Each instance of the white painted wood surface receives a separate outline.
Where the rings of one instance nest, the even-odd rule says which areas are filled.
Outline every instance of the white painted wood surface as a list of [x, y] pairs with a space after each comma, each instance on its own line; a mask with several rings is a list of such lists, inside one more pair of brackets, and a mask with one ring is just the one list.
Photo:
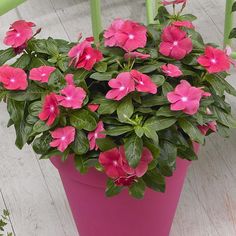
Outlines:
[[[63, 188], [57, 172], [48, 161], [39, 161], [31, 149], [27, 147], [20, 151], [14, 146], [14, 130], [6, 128], [8, 117], [5, 105], [1, 104], [0, 109], [1, 113], [0, 118], [0, 187], [1, 191], [0, 200], [0, 210], [7, 207], [11, 214], [11, 222], [9, 230], [13, 230], [17, 236], [78, 236]], [[233, 130], [230, 139], [225, 140], [215, 135], [208, 139], [207, 146], [201, 148], [199, 161], [192, 163], [176, 215], [170, 236], [236, 236], [236, 130]], [[25, 4], [1, 17], [0, 18], [0, 40], [2, 41], [5, 32], [12, 21], [21, 18], [33, 21], [43, 28], [40, 38], [49, 36], [75, 40], [80, 32], [84, 32], [86, 36], [91, 34], [88, 1], [84, 0], [28, 0]], [[188, 10], [199, 17], [196, 23], [197, 29], [201, 31], [206, 41], [221, 43], [223, 36], [224, 6], [225, 0], [189, 0]], [[120, 17], [130, 18], [140, 21], [145, 21], [145, 10], [143, 0], [103, 0], [103, 21], [106, 26], [113, 18]], [[236, 98], [229, 97], [235, 112], [236, 110]], [[236, 76], [231, 76], [230, 81], [236, 86]]]

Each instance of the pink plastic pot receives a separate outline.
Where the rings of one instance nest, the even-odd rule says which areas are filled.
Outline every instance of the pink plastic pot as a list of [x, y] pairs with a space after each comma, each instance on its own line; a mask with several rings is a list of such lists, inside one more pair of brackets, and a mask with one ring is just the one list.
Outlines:
[[[64, 163], [57, 157], [50, 159], [58, 170], [60, 174], [68, 199], [80, 236], [168, 236], [170, 231], [173, 220], [188, 168], [191, 162], [177, 158], [177, 168], [173, 176], [167, 179], [166, 193], [158, 193], [151, 190], [147, 190], [144, 199], [140, 200], [134, 199], [128, 195], [128, 191], [123, 191], [120, 195], [108, 199], [105, 195], [105, 186], [107, 178], [105, 175], [93, 169], [90, 170], [88, 174], [84, 175], [79, 174], [74, 167], [73, 158], [71, 157]], [[196, 144], [196, 149], [199, 149]]]

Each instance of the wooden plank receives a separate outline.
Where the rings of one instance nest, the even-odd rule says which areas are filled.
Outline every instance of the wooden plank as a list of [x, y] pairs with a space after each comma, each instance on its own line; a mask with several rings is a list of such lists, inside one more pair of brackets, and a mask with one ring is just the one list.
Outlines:
[[12, 223], [16, 233], [16, 235], [53, 235], [64, 236], [66, 235], [63, 229], [52, 199], [42, 176], [38, 163], [33, 154], [30, 148], [27, 147], [20, 151], [13, 145], [15, 137], [15, 134], [12, 128], [8, 129], [6, 127], [8, 116], [6, 113], [6, 106], [2, 104], [0, 106], [1, 113], [0, 122], [0, 136], [5, 138], [1, 138], [1, 147], [0, 152], [1, 160], [4, 165], [0, 165], [0, 184], [4, 197], [6, 203], [11, 214]]

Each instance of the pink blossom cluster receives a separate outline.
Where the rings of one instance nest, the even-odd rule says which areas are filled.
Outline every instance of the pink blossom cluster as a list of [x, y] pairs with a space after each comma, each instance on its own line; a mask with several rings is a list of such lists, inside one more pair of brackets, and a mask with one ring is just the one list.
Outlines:
[[[163, 64], [157, 69], [169, 79], [175, 80], [177, 85], [172, 91], [168, 92], [166, 97], [170, 104], [170, 111], [181, 111], [186, 114], [191, 116], [197, 113], [202, 99], [212, 95], [205, 91], [203, 87], [198, 87], [192, 86], [191, 78], [178, 78], [184, 75], [184, 71], [179, 67], [177, 62], [183, 59], [193, 51], [193, 43], [191, 38], [187, 33], [186, 28], [193, 29], [194, 27], [192, 23], [188, 21], [174, 21], [164, 28], [161, 37], [161, 41], [158, 47], [158, 52], [161, 57], [174, 59], [172, 63]], [[115, 19], [104, 33], [104, 44], [108, 47], [118, 47], [124, 50], [124, 61], [147, 60], [151, 60], [151, 55], [134, 50], [145, 48], [147, 41], [147, 28], [139, 23], [129, 20]], [[111, 150], [100, 153], [99, 160], [100, 164], [104, 167], [106, 173], [110, 178], [114, 179], [117, 185], [129, 185], [134, 182], [136, 178], [141, 177], [146, 173], [149, 164], [153, 158], [151, 152], [146, 148], [143, 149], [141, 160], [136, 168], [130, 167], [126, 158], [124, 147], [120, 146]], [[52, 126], [61, 113], [61, 108], [68, 109], [79, 109], [83, 107], [85, 98], [88, 94], [83, 88], [76, 85], [72, 74], [67, 74], [65, 77], [66, 86], [58, 92], [51, 92], [46, 95], [43, 103], [42, 110], [38, 116], [40, 120], [44, 121], [48, 126]], [[106, 86], [106, 98], [119, 101], [134, 91], [141, 93], [157, 94], [158, 88], [150, 76], [139, 71], [131, 66], [129, 69], [125, 68], [118, 75], [107, 82]], [[41, 66], [30, 70], [28, 74], [22, 69], [6, 65], [0, 66], [0, 82], [5, 90], [27, 90], [29, 84], [33, 81], [38, 84], [47, 84], [56, 68], [52, 66]], [[92, 72], [96, 63], [103, 61], [104, 57], [98, 46], [96, 48], [93, 43], [93, 38], [90, 37], [72, 47], [68, 54], [73, 70], [82, 69]], [[204, 68], [206, 73], [217, 73], [229, 70], [232, 62], [228, 54], [224, 51], [211, 46], [207, 46], [204, 53], [197, 58], [197, 63]], [[24, 50], [28, 41], [33, 37], [33, 31], [34, 23], [21, 20], [12, 24], [6, 35], [4, 43], [16, 49], [20, 47]], [[74, 141], [76, 134], [76, 127], [68, 126], [57, 128], [51, 132], [52, 140], [50, 146], [56, 148], [63, 153]], [[88, 132], [88, 136], [90, 150], [98, 150], [97, 139], [106, 138], [104, 124], [100, 119], [95, 130]], [[206, 135], [209, 130], [216, 131], [217, 122], [210, 122], [198, 127], [202, 134]], [[99, 109], [99, 105], [91, 103], [86, 106], [91, 112], [95, 112]], [[186, 0], [176, 0], [174, 1], [163, 1], [163, 5], [186, 3]]]
[[119, 148], [114, 148], [105, 152], [100, 153], [99, 157], [99, 161], [102, 166], [103, 166], [108, 177], [114, 179], [116, 184], [119, 185], [128, 186], [132, 184], [133, 182], [138, 177], [142, 177], [146, 172], [148, 168], [148, 165], [153, 159], [151, 152], [146, 148], [144, 148], [141, 157], [141, 159], [137, 167], [135, 168], [130, 167], [126, 158], [124, 146], [120, 146]]

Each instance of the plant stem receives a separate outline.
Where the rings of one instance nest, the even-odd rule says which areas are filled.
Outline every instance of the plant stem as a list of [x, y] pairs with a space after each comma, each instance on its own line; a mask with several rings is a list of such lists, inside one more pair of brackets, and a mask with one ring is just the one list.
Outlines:
[[226, 2], [225, 15], [225, 19], [224, 36], [224, 46], [226, 47], [228, 44], [230, 47], [231, 41], [229, 38], [230, 33], [233, 27], [233, 19], [232, 8], [234, 0], [227, 0]]
[[153, 24], [154, 23], [153, 8], [152, 0], [146, 0], [146, 7], [147, 21], [148, 26], [149, 24]]
[[99, 43], [99, 36], [102, 31], [101, 14], [101, 5], [100, 0], [90, 0], [91, 16], [92, 26], [95, 43]]
[[25, 1], [26, 0], [0, 0], [0, 15], [2, 15], [6, 13], [12, 9], [16, 8], [19, 5]]

